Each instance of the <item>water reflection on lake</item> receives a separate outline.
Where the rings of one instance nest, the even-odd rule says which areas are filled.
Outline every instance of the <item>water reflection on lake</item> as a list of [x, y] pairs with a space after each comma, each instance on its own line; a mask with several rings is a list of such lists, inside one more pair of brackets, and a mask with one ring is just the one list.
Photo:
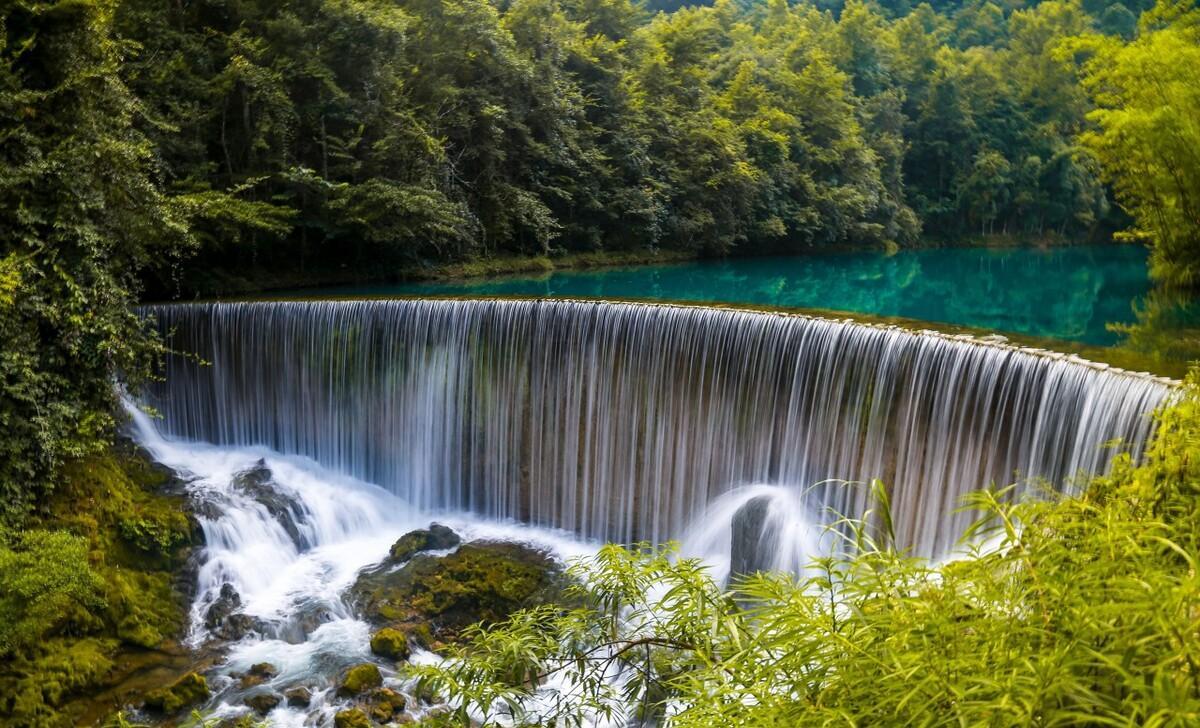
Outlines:
[[769, 307], [814, 308], [878, 316], [907, 318], [1103, 346], [1115, 345], [1120, 337], [1107, 324], [1136, 324], [1135, 310], [1151, 290], [1144, 247], [1121, 245], [1098, 245], [1043, 249], [951, 248], [905, 251], [890, 255], [874, 252], [847, 252], [786, 257], [754, 258], [610, 269], [560, 272], [453, 283], [442, 282], [324, 289], [319, 295], [509, 295], [561, 297], [633, 298], [764, 305]]

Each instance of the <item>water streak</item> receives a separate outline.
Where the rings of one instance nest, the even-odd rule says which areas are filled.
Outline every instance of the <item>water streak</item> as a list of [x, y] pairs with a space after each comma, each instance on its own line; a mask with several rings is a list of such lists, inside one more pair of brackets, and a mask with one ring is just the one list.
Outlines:
[[1137, 456], [1153, 428], [1148, 414], [1171, 394], [1168, 382], [1080, 363], [1071, 359], [947, 336], [804, 317], [713, 308], [563, 301], [360, 300], [340, 302], [274, 302], [171, 305], [148, 308], [176, 351], [194, 352], [211, 367], [181, 355], [169, 358], [163, 382], [147, 398], [163, 415], [162, 429], [178, 436], [229, 445], [258, 445], [312, 458], [323, 466], [390, 490], [419, 510], [447, 509], [571, 530], [587, 538], [627, 542], [676, 538], [719, 497], [742, 485], [767, 483], [797, 489], [812, 509], [858, 515], [866, 508], [866, 489], [827, 481], [882, 479], [890, 485], [899, 540], [930, 556], [946, 552], [972, 516], [954, 513], [964, 493], [989, 485], [1036, 477], [1070, 489], [1074, 474], [1104, 471], [1113, 452], [1102, 445], [1118, 437]]

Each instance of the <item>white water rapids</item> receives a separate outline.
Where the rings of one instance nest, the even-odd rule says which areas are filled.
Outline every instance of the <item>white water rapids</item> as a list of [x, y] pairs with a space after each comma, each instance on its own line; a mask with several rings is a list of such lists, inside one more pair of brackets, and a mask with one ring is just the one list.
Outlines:
[[[370, 626], [355, 616], [343, 596], [361, 569], [380, 562], [398, 537], [435, 520], [453, 528], [465, 539], [501, 540], [528, 543], [562, 560], [593, 553], [596, 545], [580, 541], [566, 533], [529, 527], [515, 522], [486, 521], [461, 513], [419, 511], [385, 490], [326, 469], [308, 459], [256, 447], [231, 447], [171, 439], [160, 434], [155, 421], [131, 404], [127, 405], [134, 438], [155, 460], [173, 469], [187, 482], [205, 538], [187, 643], [201, 649], [212, 637], [204, 627], [204, 615], [227, 583], [241, 596], [241, 613], [262, 621], [266, 635], [252, 634], [234, 642], [209, 680], [217, 696], [210, 707], [214, 718], [234, 717], [249, 712], [241, 700], [246, 694], [229, 675], [246, 673], [253, 664], [269, 662], [279, 673], [261, 687], [280, 693], [295, 686], [313, 687], [314, 697], [308, 709], [281, 704], [267, 715], [270, 725], [282, 727], [331, 725], [335, 710], [350, 703], [334, 696], [335, 679], [346, 667], [376, 660], [385, 674], [385, 685], [408, 693], [411, 687], [397, 678], [387, 662], [374, 659], [369, 649]], [[240, 475], [264, 466], [272, 473], [272, 489], [285, 495], [294, 506], [299, 541], [269, 509], [236, 485]], [[433, 655], [418, 653], [414, 659], [433, 659]], [[409, 712], [419, 717], [421, 705]]]

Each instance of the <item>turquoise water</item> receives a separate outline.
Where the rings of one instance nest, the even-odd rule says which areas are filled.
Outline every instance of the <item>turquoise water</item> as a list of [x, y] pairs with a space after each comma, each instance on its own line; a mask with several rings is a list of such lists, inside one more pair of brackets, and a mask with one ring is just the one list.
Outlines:
[[912, 319], [1105, 346], [1114, 344], [1118, 338], [1105, 324], [1134, 322], [1134, 304], [1149, 292], [1145, 249], [1137, 246], [1099, 245], [1044, 249], [1002, 249], [954, 248], [903, 251], [893, 255], [871, 252], [835, 253], [785, 257], [755, 258], [582, 271], [568, 271], [474, 281], [350, 287], [320, 290], [319, 295], [509, 295], [555, 297], [629, 298], [816, 309]]

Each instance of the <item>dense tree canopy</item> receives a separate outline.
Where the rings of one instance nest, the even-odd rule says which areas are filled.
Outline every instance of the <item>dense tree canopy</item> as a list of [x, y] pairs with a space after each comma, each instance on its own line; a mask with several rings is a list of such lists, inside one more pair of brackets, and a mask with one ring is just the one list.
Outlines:
[[115, 375], [124, 373], [132, 383], [145, 374], [156, 347], [130, 308], [138, 268], [151, 258], [161, 259], [187, 243], [187, 217], [164, 197], [155, 181], [152, 145], [131, 125], [139, 104], [117, 77], [123, 49], [108, 33], [113, 9], [111, 2], [5, 2], [0, 50], [0, 125], [3, 129], [0, 170], [0, 342], [0, 523], [22, 515], [47, 488], [58, 466], [66, 459], [88, 454], [103, 444], [111, 432]]
[[120, 35], [135, 44], [123, 75], [148, 112], [139, 127], [155, 143], [168, 193], [188, 199], [204, 246], [190, 267], [159, 270], [158, 291], [164, 295], [242, 285], [398, 274], [432, 262], [487, 256], [666, 248], [704, 255], [785, 252], [830, 245], [908, 245], [924, 237], [957, 238], [971, 234], [1079, 239], [1103, 236], [1124, 223], [1110, 208], [1100, 164], [1104, 151], [1083, 136], [1094, 108], [1067, 41], [1115, 49], [1146, 42], [1131, 20], [1143, 9], [1098, 0], [1015, 3], [719, 2], [679, 8], [621, 0], [307, 0], [295, 3], [123, 0], [117, 13]]

